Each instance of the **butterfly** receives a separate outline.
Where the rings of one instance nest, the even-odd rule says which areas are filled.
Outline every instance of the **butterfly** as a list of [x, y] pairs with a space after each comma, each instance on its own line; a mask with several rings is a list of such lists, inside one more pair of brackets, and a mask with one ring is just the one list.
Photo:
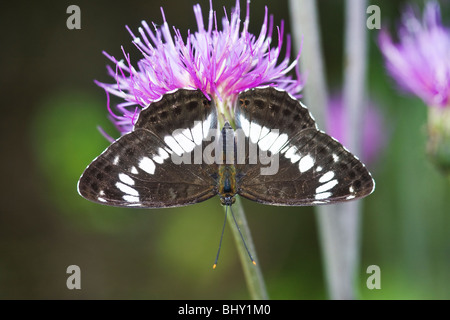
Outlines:
[[220, 128], [218, 114], [214, 101], [206, 97], [200, 90], [180, 89], [167, 93], [140, 112], [133, 130], [115, 141], [87, 167], [78, 182], [78, 193], [90, 201], [112, 206], [152, 208], [178, 207], [198, 203], [218, 195], [222, 204], [231, 208], [236, 195], [264, 204], [282, 206], [305, 206], [337, 203], [364, 197], [373, 192], [375, 185], [371, 175], [362, 162], [336, 140], [318, 129], [314, 120], [307, 108], [287, 92], [268, 86], [245, 90], [238, 95], [234, 107], [236, 130], [227, 122]]
[[[259, 203], [282, 206], [298, 206], [336, 203], [364, 197], [373, 192], [375, 184], [369, 172], [361, 161], [333, 138], [318, 129], [313, 117], [305, 106], [286, 92], [272, 87], [262, 87], [245, 90], [239, 94], [235, 105], [236, 132], [227, 122], [219, 131], [217, 110], [213, 100], [208, 99], [200, 90], [179, 89], [168, 93], [141, 111], [132, 131], [122, 136], [114, 142], [86, 168], [78, 183], [78, 190], [81, 196], [91, 201], [113, 206], [152, 208], [175, 207], [197, 203], [218, 195], [223, 205], [231, 205], [236, 194]], [[278, 156], [277, 171], [262, 174], [262, 169], [268, 169], [268, 165], [264, 166], [258, 155], [265, 152], [266, 158]], [[211, 149], [212, 142], [207, 139], [211, 132], [217, 132], [215, 147], [210, 157], [205, 157], [206, 149]], [[202, 159], [193, 159], [197, 150]], [[216, 154], [222, 150], [222, 156]]]

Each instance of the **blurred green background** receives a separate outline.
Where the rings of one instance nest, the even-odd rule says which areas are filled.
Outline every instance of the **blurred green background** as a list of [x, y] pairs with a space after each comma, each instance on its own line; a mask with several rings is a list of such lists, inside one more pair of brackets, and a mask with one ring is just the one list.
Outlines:
[[[116, 133], [107, 119], [106, 96], [92, 81], [113, 82], [106, 74], [107, 59], [101, 54], [103, 49], [120, 60], [122, 44], [135, 63], [141, 57], [124, 26], [129, 25], [134, 32], [142, 19], [162, 24], [160, 6], [164, 6], [167, 21], [185, 33], [196, 28], [192, 6], [199, 1], [205, 17], [209, 6], [208, 0], [178, 1], [173, 0], [121, 1], [20, 1], [0, 4], [1, 47], [0, 72], [1, 107], [1, 138], [0, 277], [0, 299], [248, 299], [249, 295], [231, 233], [227, 226], [218, 267], [212, 270], [221, 231], [224, 213], [217, 198], [186, 208], [151, 210], [111, 208], [87, 202], [77, 194], [76, 184], [83, 170], [109, 144], [97, 130], [98, 124], [111, 133]], [[369, 166], [378, 185], [375, 193], [364, 200], [361, 236], [361, 261], [358, 274], [359, 296], [363, 299], [450, 299], [450, 185], [425, 156], [427, 110], [421, 100], [400, 94], [386, 73], [375, 41], [378, 30], [368, 31], [369, 47], [368, 93], [382, 109], [389, 138], [377, 160]], [[270, 297], [274, 299], [325, 299], [326, 295], [314, 208], [286, 208], [266, 206], [244, 201], [247, 216]], [[344, 1], [320, 0], [320, 14], [329, 88], [340, 88], [342, 76], [342, 41]], [[264, 5], [268, 5], [277, 25], [284, 18], [289, 32], [294, 25], [289, 18], [287, 1], [252, 1], [250, 30], [258, 35], [264, 13]], [[382, 21], [392, 30], [406, 1], [371, 1], [381, 8]], [[381, 290], [370, 290], [366, 288], [367, 267], [374, 264], [381, 267]], [[76, 3], [81, 9], [81, 30], [66, 29], [67, 7]], [[68, 290], [66, 268], [73, 263], [81, 268], [81, 290]], [[214, 7], [221, 17], [224, 4], [229, 9], [235, 1], [214, 0]], [[450, 25], [449, 5], [443, 4], [444, 20]]]

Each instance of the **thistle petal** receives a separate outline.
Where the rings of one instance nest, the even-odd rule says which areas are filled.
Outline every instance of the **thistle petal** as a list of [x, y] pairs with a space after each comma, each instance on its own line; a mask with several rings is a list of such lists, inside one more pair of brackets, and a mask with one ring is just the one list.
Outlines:
[[[126, 100], [112, 108], [108, 105], [111, 120], [122, 134], [131, 131], [138, 114], [145, 107], [165, 93], [178, 88], [200, 89], [203, 93], [223, 106], [231, 107], [238, 93], [249, 88], [265, 85], [277, 86], [298, 98], [303, 85], [298, 70], [298, 56], [290, 63], [290, 38], [287, 36], [286, 57], [278, 64], [284, 37], [284, 22], [278, 29], [278, 42], [276, 46], [271, 46], [272, 38], [273, 20], [266, 7], [263, 24], [257, 37], [248, 31], [250, 20], [250, 1], [247, 0], [245, 20], [242, 22], [240, 17], [241, 13], [239, 0], [237, 0], [229, 18], [226, 12], [222, 20], [222, 30], [218, 28], [216, 14], [213, 9], [211, 0], [207, 24], [204, 22], [200, 5], [194, 5], [194, 14], [197, 25], [197, 32], [188, 31], [185, 40], [179, 30], [175, 28], [171, 31], [162, 8], [163, 25], [159, 27], [154, 26], [154, 30], [144, 21], [136, 34], [127, 27], [134, 43], [143, 56], [137, 63], [137, 68], [133, 67], [130, 56], [122, 48], [124, 59], [118, 60], [109, 54], [103, 53], [114, 64], [115, 68], [108, 67], [108, 74], [115, 80], [114, 84], [95, 82], [108, 93]], [[296, 78], [286, 75], [294, 68]]]

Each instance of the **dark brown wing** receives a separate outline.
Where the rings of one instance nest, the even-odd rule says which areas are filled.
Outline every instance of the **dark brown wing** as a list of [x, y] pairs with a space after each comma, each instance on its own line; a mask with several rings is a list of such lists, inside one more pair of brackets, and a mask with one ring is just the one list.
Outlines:
[[194, 154], [196, 150], [203, 150], [205, 146], [204, 136], [211, 129], [217, 128], [217, 123], [215, 106], [198, 90], [181, 89], [175, 92], [164, 95], [162, 99], [149, 105], [146, 109], [142, 110], [133, 131], [123, 136], [110, 145], [107, 149], [88, 166], [79, 180], [78, 189], [80, 194], [88, 200], [103, 204], [117, 206], [133, 206], [146, 208], [173, 207], [196, 203], [207, 199], [217, 194], [215, 175], [217, 171], [216, 165], [212, 164], [195, 163]]
[[[294, 206], [334, 203], [360, 198], [366, 196], [374, 190], [374, 182], [370, 174], [363, 164], [352, 154], [333, 138], [317, 129], [314, 121], [306, 108], [286, 93], [268, 87], [259, 89], [252, 89], [240, 94], [236, 112], [238, 121], [237, 126], [242, 129], [242, 136], [248, 146], [245, 153], [244, 163], [236, 165], [238, 194], [250, 199], [264, 204]], [[258, 150], [258, 164], [250, 164], [250, 150]], [[266, 153], [271, 160], [272, 165], [261, 162], [261, 152]]]

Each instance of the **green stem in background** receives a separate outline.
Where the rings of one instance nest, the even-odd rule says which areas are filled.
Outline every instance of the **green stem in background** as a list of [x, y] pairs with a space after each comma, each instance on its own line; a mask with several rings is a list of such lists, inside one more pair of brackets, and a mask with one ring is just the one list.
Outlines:
[[[317, 207], [317, 216], [328, 292], [331, 299], [352, 299], [356, 298], [354, 279], [359, 260], [360, 201], [338, 205], [322, 206]], [[296, 21], [297, 28], [293, 30], [297, 46], [302, 42], [302, 34], [305, 35], [301, 59], [301, 65], [304, 72], [308, 73], [308, 82], [306, 86], [306, 101], [315, 117], [320, 128], [324, 128], [327, 102], [327, 87], [325, 77], [325, 69], [321, 46], [320, 28], [318, 21], [317, 3], [313, 0], [290, 0], [292, 21]], [[346, 36], [344, 88], [344, 100], [346, 104], [346, 116], [350, 118], [346, 126], [352, 148], [359, 144], [358, 137], [355, 133], [360, 127], [354, 125], [361, 123], [360, 117], [362, 113], [359, 108], [363, 105], [365, 81], [366, 47], [366, 27], [365, 22], [366, 0], [346, 0]]]
[[291, 16], [291, 20], [296, 22], [292, 30], [294, 37], [294, 43], [298, 50], [302, 44], [302, 50], [300, 58], [300, 63], [302, 71], [307, 75], [307, 81], [305, 89], [305, 100], [308, 107], [316, 120], [319, 128], [325, 128], [325, 123], [326, 107], [328, 96], [327, 86], [325, 76], [325, 69], [323, 56], [321, 48], [320, 26], [318, 22], [318, 14], [315, 0], [289, 0]]
[[366, 20], [367, 0], [346, 0], [346, 16], [344, 66], [344, 78], [343, 99], [345, 111], [344, 114], [346, 127], [345, 136], [346, 146], [355, 154], [360, 154], [361, 146], [362, 142], [360, 133], [363, 129], [363, 121], [366, 105], [367, 107], [366, 94], [366, 76], [367, 54], [367, 33]]
[[242, 235], [246, 242], [248, 249], [252, 255], [252, 257], [256, 263], [256, 265], [253, 264], [249, 257], [248, 253], [232, 215], [230, 211], [227, 216], [228, 222], [232, 230], [233, 235], [238, 251], [248, 288], [252, 299], [257, 300], [267, 300], [268, 296], [256, 252], [255, 248], [247, 222], [244, 210], [240, 198], [236, 195], [236, 200], [232, 207], [236, 221], [239, 226]]
[[443, 108], [435, 107], [428, 107], [428, 120], [427, 129], [428, 133], [427, 148], [427, 153], [434, 164], [440, 171], [440, 172], [446, 176], [450, 183], [450, 107]]

